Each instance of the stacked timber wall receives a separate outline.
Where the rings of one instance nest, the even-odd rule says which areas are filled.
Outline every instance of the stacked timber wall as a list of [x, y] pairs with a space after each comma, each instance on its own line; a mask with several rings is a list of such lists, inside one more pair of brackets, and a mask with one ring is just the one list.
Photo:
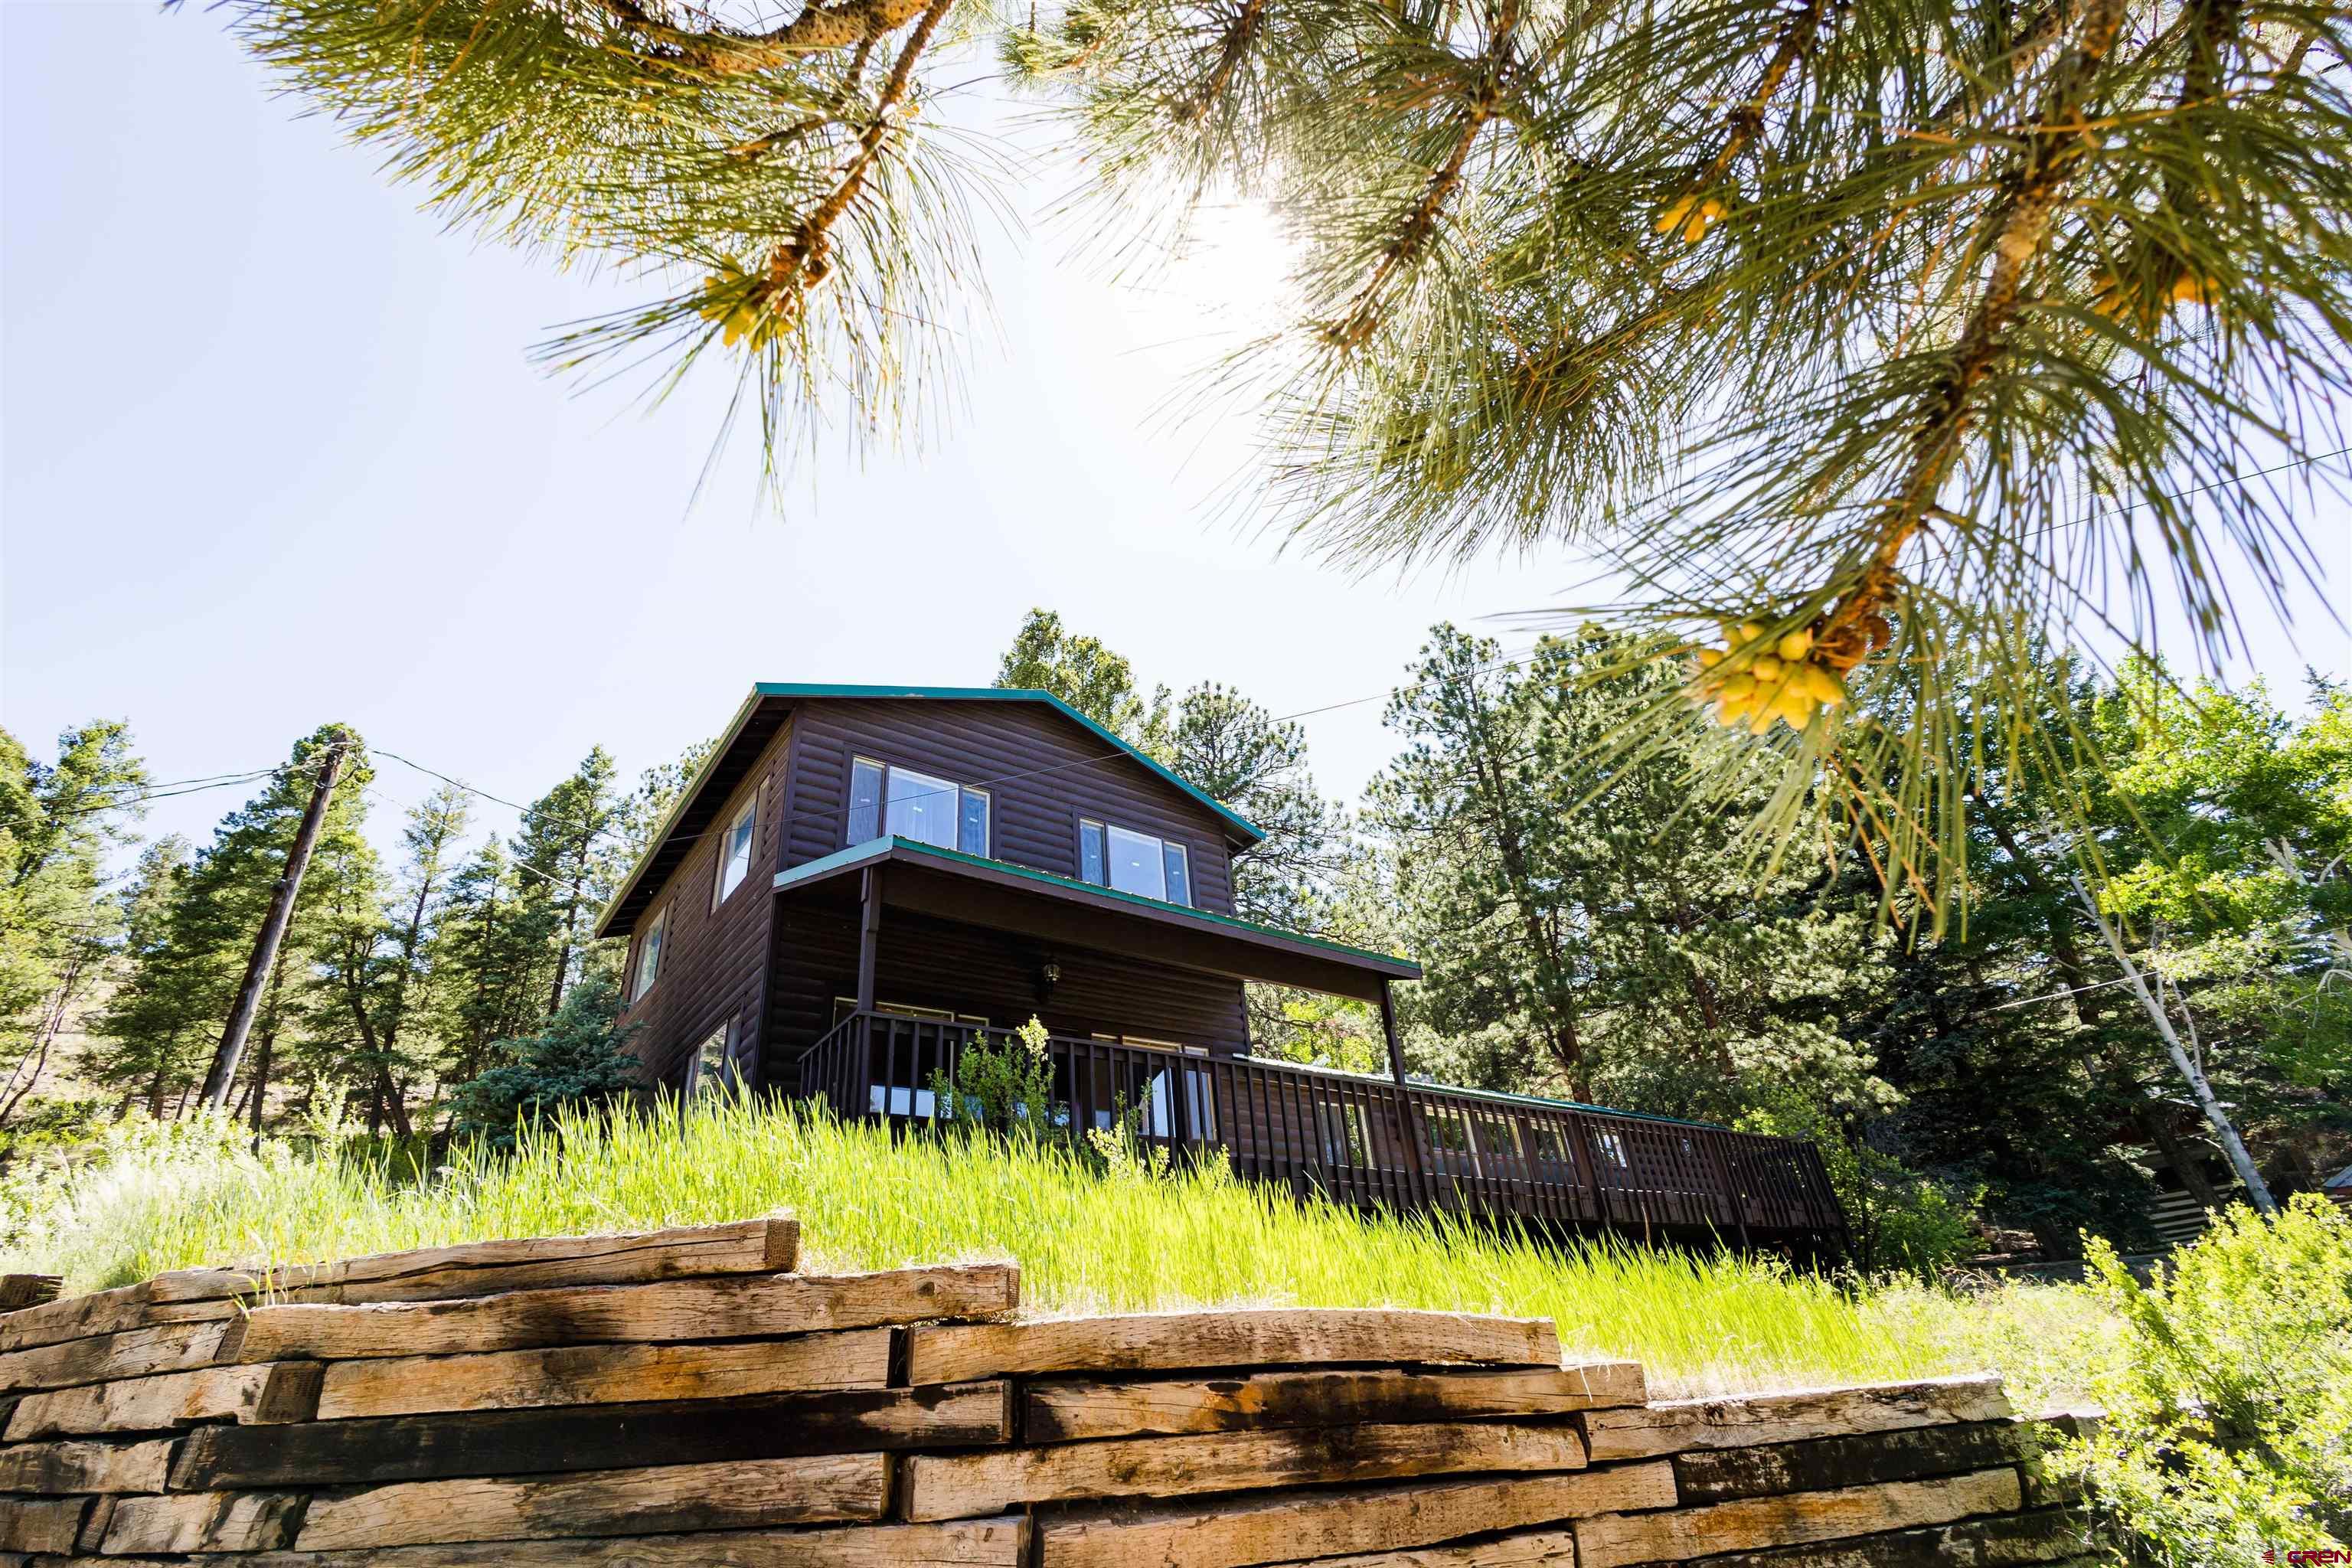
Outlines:
[[0, 1315], [0, 1568], [82, 1561], [326, 1568], [513, 1564], [518, 1568], [851, 1568], [954, 1563], [1083, 1568], [1318, 1563], [1323, 1568], [1608, 1568], [1693, 1561], [1721, 1568], [1849, 1568], [2064, 1563], [2085, 1551], [2077, 1513], [2040, 1478], [2036, 1426], [2014, 1418], [1997, 1383], [1984, 1379], [1653, 1404], [1633, 1363], [1565, 1364], [1549, 1322], [1428, 1312], [1275, 1310], [1016, 1322], [1017, 1271], [989, 1263], [844, 1276], [800, 1274], [793, 1222], [770, 1220], [652, 1235], [489, 1243], [278, 1271], [259, 1300], [249, 1271], [194, 1271]]

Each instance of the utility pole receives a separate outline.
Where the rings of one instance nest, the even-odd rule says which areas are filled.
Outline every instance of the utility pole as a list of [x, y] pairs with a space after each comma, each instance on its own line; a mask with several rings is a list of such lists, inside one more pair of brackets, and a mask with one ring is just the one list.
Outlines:
[[2205, 1075], [2185, 1049], [2163, 1005], [2152, 993], [2141, 971], [2134, 964], [2120, 939], [2078, 875], [2069, 875], [2074, 889], [2123, 971], [2145, 1011], [2160, 1034], [2179, 1071], [2187, 1081], [2206, 1121], [2211, 1127], [2259, 1213], [2275, 1215], [2277, 1205], [2226, 1112], [2213, 1094]]
[[339, 739], [329, 746], [320, 764], [318, 778], [281, 876], [273, 888], [270, 902], [205, 1085], [201, 1104], [217, 1109], [226, 1104], [266, 981], [274, 965], [309, 861], [320, 831], [329, 801], [346, 756], [349, 741]]

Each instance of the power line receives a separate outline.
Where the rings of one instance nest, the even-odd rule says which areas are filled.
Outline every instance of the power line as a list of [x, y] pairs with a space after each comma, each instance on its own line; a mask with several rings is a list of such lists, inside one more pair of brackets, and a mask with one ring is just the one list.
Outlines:
[[[2328, 460], [2352, 452], [2352, 444], [2327, 452], [2299, 458], [2268, 468], [2215, 481], [2206, 485], [2162, 493], [2165, 499], [2178, 500], [2249, 482], [2252, 479]], [[2102, 517], [2134, 511], [2143, 505], [2153, 504], [2147, 501], [2130, 501], [2093, 514], [2088, 518], [2073, 520], [2054, 524], [2052, 528], [2078, 526]]]
[[386, 748], [369, 747], [373, 754], [383, 756], [485, 799], [517, 811], [529, 811], [529, 807], [490, 794], [461, 780], [417, 763]]

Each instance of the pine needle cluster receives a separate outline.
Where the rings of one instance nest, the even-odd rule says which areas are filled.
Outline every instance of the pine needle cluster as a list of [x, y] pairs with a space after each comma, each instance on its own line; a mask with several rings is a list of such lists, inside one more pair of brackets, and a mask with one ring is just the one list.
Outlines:
[[[771, 454], [828, 416], [873, 432], [906, 426], [941, 382], [940, 324], [976, 271], [969, 215], [1013, 165], [922, 117], [941, 58], [992, 39], [1008, 81], [1041, 93], [1077, 148], [1105, 221], [1165, 243], [1213, 193], [1264, 199], [1297, 244], [1297, 319], [1222, 367], [1266, 417], [1271, 520], [1346, 564], [1412, 563], [1563, 540], [1596, 552], [1633, 589], [1614, 618], [1692, 652], [1719, 626], [1755, 630], [1690, 669], [1681, 722], [1734, 718], [1789, 759], [1780, 827], [1823, 781], [1889, 882], [1945, 908], [1970, 791], [2083, 739], [2038, 727], [2040, 651], [2053, 631], [2105, 615], [2130, 641], [2163, 615], [2184, 615], [2209, 661], [2233, 646], [2232, 579], [2276, 604], [2315, 563], [2291, 510], [2336, 436], [2352, 310], [2352, 19], [2326, 0], [1076, 0], [1000, 17], [984, 0], [810, 0], [790, 16], [712, 12], [678, 0], [230, 0], [252, 48], [465, 222], [503, 240], [649, 270], [661, 297], [548, 344], [554, 364], [650, 363], [674, 377], [711, 352], [733, 355]], [[1741, 710], [1720, 696], [1794, 637], [1807, 668]]]

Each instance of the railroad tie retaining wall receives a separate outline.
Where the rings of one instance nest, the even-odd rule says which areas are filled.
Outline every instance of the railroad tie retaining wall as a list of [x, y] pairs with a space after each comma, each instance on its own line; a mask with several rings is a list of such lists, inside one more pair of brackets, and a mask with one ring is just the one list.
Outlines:
[[257, 1568], [783, 1568], [966, 1563], [1066, 1568], [1318, 1563], [1324, 1568], [1621, 1568], [1675, 1562], [1724, 1568], [1854, 1568], [2066, 1563], [2086, 1551], [2079, 1512], [2042, 1478], [2037, 1424], [2017, 1419], [1992, 1378], [1651, 1404], [1633, 1363], [1563, 1363], [1549, 1322], [1423, 1311], [1264, 1310], [1017, 1322], [1018, 1271], [986, 1263], [832, 1277], [797, 1273], [798, 1230], [777, 1219], [640, 1235], [482, 1243], [275, 1271], [198, 1270], [0, 1313], [0, 1568], [75, 1562], [246, 1563]]

